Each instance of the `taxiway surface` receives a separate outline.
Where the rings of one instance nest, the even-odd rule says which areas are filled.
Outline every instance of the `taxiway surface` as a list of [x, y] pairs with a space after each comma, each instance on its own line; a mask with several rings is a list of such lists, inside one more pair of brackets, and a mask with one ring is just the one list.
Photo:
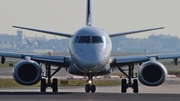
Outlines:
[[70, 92], [58, 93], [44, 93], [30, 92], [32, 93], [26, 92], [17, 92], [15, 93], [0, 93], [0, 100], [3, 101], [179, 101], [180, 97], [180, 95], [178, 94], [141, 94], [143, 93], [137, 94], [129, 94], [111, 93], [88, 93], [90, 94], [82, 93], [74, 93]]
[[166, 84], [156, 87], [149, 87], [141, 85], [139, 86], [140, 92], [141, 93], [136, 94], [132, 93], [132, 90], [130, 89], [127, 90], [129, 91], [125, 94], [120, 93], [120, 88], [119, 86], [101, 87], [97, 87], [97, 92], [95, 93], [84, 93], [84, 87], [80, 86], [81, 87], [60, 87], [58, 93], [53, 93], [52, 94], [51, 89], [47, 89], [47, 92], [45, 93], [41, 93], [39, 92], [39, 88], [1, 88], [0, 91], [0, 101], [46, 101], [180, 101], [180, 84]]

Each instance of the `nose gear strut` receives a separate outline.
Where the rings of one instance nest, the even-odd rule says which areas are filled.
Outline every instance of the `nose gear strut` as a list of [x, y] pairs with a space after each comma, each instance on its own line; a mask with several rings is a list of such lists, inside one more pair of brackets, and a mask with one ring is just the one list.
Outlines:
[[96, 89], [96, 87], [93, 83], [93, 78], [92, 80], [93, 75], [92, 77], [91, 72], [89, 76], [88, 75], [88, 80], [86, 81], [87, 85], [86, 83], [85, 88], [86, 93], [89, 93], [91, 90], [91, 93], [95, 93]]

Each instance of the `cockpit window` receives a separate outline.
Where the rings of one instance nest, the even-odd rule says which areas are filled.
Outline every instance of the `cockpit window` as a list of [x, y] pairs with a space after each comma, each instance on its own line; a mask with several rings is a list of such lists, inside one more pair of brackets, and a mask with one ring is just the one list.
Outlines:
[[98, 36], [92, 36], [92, 43], [103, 43], [103, 41], [102, 37]]
[[[77, 39], [78, 40], [78, 43], [104, 43], [103, 40], [101, 36], [79, 36]], [[79, 38], [80, 37], [80, 38]], [[79, 40], [78, 39], [79, 39]]]
[[75, 36], [74, 41], [73, 39], [73, 43], [76, 43], [78, 41], [79, 37], [80, 36]]
[[91, 41], [90, 40], [90, 36], [80, 36], [78, 43], [90, 43]]

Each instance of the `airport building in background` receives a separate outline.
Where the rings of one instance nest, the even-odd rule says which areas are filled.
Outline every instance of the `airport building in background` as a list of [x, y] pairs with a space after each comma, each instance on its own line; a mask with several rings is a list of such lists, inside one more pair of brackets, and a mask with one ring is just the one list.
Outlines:
[[[56, 39], [58, 38], [54, 37], [54, 39], [47, 39], [44, 35], [41, 37], [38, 36], [30, 37], [25, 36], [21, 30], [18, 30], [16, 34], [17, 35], [9, 34], [0, 34], [0, 51], [14, 51], [32, 52], [34, 53], [35, 52], [42, 53], [50, 51], [57, 52], [68, 52], [69, 40], [69, 38]], [[168, 52], [179, 52], [180, 50], [180, 40], [179, 38], [175, 36], [165, 35], [152, 35], [147, 38], [142, 39], [138, 38], [128, 38], [125, 36], [123, 36], [112, 38], [112, 43], [113, 47], [112, 52], [132, 52], [149, 53]]]

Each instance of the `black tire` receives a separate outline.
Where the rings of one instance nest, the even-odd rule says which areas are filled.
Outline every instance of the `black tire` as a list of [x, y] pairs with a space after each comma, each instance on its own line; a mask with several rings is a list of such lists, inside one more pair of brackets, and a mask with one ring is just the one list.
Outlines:
[[41, 87], [40, 88], [41, 92], [46, 92], [46, 79], [41, 79]]
[[52, 88], [53, 93], [54, 92], [58, 92], [58, 82], [57, 78], [55, 78], [53, 79]]
[[85, 87], [85, 92], [88, 93], [90, 92], [91, 88], [90, 84], [86, 84]]
[[127, 91], [127, 80], [126, 79], [122, 79], [121, 86], [121, 91], [122, 93], [126, 93]]
[[134, 79], [133, 82], [133, 91], [134, 93], [138, 93], [139, 92], [138, 87], [138, 83], [137, 79]]
[[94, 93], [95, 93], [96, 89], [96, 87], [93, 83], [91, 86], [91, 92]]

